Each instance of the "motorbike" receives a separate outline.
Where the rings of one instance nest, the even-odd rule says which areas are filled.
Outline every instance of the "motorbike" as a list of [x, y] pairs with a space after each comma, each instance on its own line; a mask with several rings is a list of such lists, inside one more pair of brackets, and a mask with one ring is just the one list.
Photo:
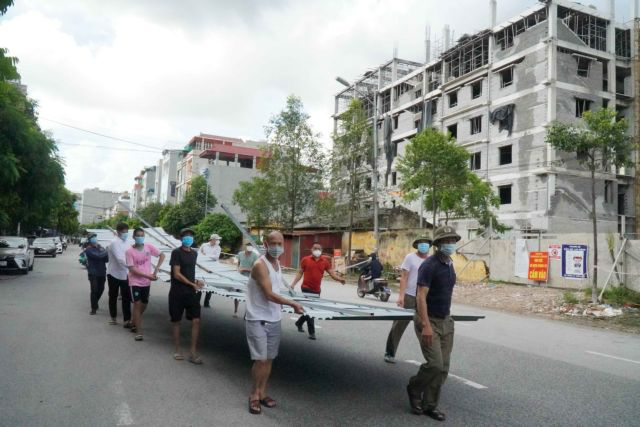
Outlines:
[[386, 303], [389, 299], [391, 294], [387, 279], [380, 278], [372, 279], [364, 274], [361, 274], [359, 278], [358, 283], [357, 293], [360, 298], [363, 298], [367, 295], [373, 295], [381, 301]]

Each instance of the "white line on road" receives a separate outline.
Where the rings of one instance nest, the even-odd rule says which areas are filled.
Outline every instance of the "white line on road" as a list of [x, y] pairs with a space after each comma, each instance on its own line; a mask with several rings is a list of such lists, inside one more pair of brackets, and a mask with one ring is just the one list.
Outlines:
[[[134, 424], [133, 418], [131, 412], [131, 410], [127, 402], [123, 400], [117, 407], [115, 411], [118, 426], [129, 426]], [[124, 388], [121, 380], [117, 380], [114, 385], [115, 393], [117, 395], [124, 400]]]
[[606, 354], [592, 351], [586, 351], [586, 353], [614, 359], [628, 362], [638, 364], [640, 364], [640, 361], [637, 361], [620, 357]]
[[[448, 375], [458, 380], [467, 385], [477, 389], [487, 389], [488, 387], [462, 377], [449, 373]], [[405, 360], [406, 363], [409, 363], [417, 366], [421, 366], [422, 364], [421, 362], [414, 360]]]

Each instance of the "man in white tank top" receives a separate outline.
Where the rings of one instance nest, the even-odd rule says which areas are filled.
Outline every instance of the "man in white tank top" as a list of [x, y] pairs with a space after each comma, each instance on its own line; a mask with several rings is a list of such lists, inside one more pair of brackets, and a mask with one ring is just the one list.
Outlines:
[[304, 310], [300, 304], [282, 297], [279, 292], [283, 283], [282, 273], [278, 259], [284, 251], [284, 240], [281, 233], [273, 231], [266, 238], [267, 254], [259, 258], [253, 266], [247, 288], [246, 310], [245, 321], [247, 340], [251, 356], [254, 363], [251, 371], [253, 383], [249, 401], [249, 412], [253, 414], [261, 414], [261, 405], [271, 409], [276, 405], [276, 401], [266, 395], [267, 382], [271, 373], [272, 363], [278, 353], [281, 333], [281, 305], [290, 305], [296, 313], [303, 314]]

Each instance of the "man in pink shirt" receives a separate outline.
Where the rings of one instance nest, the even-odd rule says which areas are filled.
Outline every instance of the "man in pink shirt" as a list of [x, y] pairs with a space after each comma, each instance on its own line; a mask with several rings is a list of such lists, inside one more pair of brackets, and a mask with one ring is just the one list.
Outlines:
[[[134, 236], [135, 244], [126, 251], [126, 262], [129, 270], [128, 277], [132, 298], [134, 305], [132, 316], [133, 325], [131, 331], [137, 334], [134, 339], [137, 341], [142, 341], [143, 337], [141, 329], [141, 317], [145, 310], [148, 303], [150, 287], [151, 281], [157, 280], [157, 273], [166, 256], [162, 253], [153, 245], [144, 243], [144, 231], [141, 227], [134, 230]], [[159, 258], [154, 270], [151, 263], [151, 256]]]

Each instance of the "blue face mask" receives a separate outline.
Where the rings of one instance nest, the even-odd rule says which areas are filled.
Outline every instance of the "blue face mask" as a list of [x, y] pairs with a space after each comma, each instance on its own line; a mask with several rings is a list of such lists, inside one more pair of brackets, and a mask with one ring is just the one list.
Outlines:
[[124, 232], [120, 234], [119, 237], [121, 240], [126, 242], [126, 241], [128, 238], [128, 233], [126, 232]]
[[96, 244], [97, 242], [97, 238], [95, 237], [91, 237], [89, 240], [90, 243], [92, 244]]
[[193, 236], [185, 236], [183, 237], [182, 238], [182, 242], [183, 246], [187, 247], [191, 247], [193, 244], [194, 240]]
[[442, 253], [449, 256], [455, 253], [456, 248], [456, 244], [454, 243], [444, 243], [446, 244], [441, 244], [439, 248]]
[[136, 236], [134, 238], [136, 245], [143, 245], [144, 243], [144, 236]]
[[417, 248], [420, 253], [424, 254], [428, 253], [430, 247], [429, 243], [421, 242], [423, 243], [418, 243]]

